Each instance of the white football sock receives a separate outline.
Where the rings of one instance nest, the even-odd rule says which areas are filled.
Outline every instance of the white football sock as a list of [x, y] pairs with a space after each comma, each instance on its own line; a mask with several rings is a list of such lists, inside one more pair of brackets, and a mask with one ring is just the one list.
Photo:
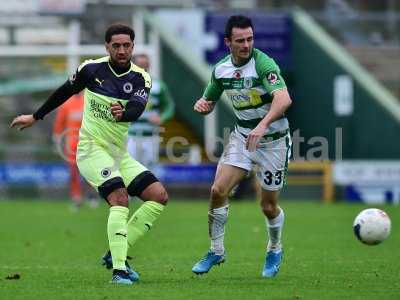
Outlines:
[[266, 224], [269, 238], [267, 247], [267, 251], [280, 251], [282, 247], [281, 243], [282, 227], [283, 229], [284, 219], [285, 218], [283, 210], [280, 207], [280, 212], [278, 216], [273, 219], [270, 219], [266, 218]]
[[225, 230], [224, 229], [228, 216], [229, 209], [228, 205], [220, 208], [212, 209], [208, 212], [209, 226], [209, 233], [211, 240], [211, 246], [210, 250], [214, 252], [218, 255], [222, 255], [224, 252], [224, 234]]

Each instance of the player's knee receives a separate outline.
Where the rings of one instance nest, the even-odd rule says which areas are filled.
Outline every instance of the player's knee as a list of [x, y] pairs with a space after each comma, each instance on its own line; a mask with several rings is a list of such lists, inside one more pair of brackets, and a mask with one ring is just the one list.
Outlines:
[[261, 204], [261, 207], [263, 212], [268, 218], [272, 218], [276, 217], [279, 213], [279, 209], [277, 204], [275, 203], [268, 202], [264, 202], [262, 200]]
[[125, 188], [121, 188], [112, 192], [107, 198], [108, 203], [112, 206], [121, 206], [128, 207], [129, 205], [129, 199], [128, 194]]
[[157, 193], [154, 201], [155, 201], [163, 205], [165, 205], [167, 204], [169, 199], [167, 191], [164, 188], [162, 189]]
[[227, 190], [222, 187], [219, 185], [214, 184], [211, 188], [211, 196], [212, 200], [222, 200], [226, 198], [228, 194]]
[[110, 179], [106, 181], [100, 186], [98, 187], [98, 191], [101, 196], [112, 206], [121, 206], [128, 207], [128, 194], [122, 179], [121, 177], [116, 177]]

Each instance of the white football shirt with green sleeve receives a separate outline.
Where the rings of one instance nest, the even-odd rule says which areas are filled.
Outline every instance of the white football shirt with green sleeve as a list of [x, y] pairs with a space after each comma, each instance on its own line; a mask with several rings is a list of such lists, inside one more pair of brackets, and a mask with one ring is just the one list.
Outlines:
[[[257, 49], [253, 49], [252, 54], [247, 62], [239, 66], [234, 64], [230, 55], [228, 55], [216, 64], [213, 70], [210, 82], [202, 96], [209, 101], [217, 101], [224, 92], [232, 104], [236, 120], [236, 129], [242, 134], [247, 135], [251, 130], [255, 128], [268, 112], [271, 106], [274, 91], [286, 88], [285, 82], [281, 75], [279, 67], [274, 60], [264, 53]], [[287, 131], [289, 127], [288, 121], [284, 115], [281, 118], [273, 122], [267, 129], [265, 133], [269, 135], [274, 133]]]

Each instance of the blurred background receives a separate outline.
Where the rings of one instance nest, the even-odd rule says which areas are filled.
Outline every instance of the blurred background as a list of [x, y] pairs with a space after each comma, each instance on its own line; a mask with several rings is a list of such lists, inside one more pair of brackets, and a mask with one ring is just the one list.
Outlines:
[[[229, 131], [234, 126], [234, 116], [227, 99], [222, 99], [214, 113], [205, 118], [193, 112], [193, 104], [200, 96], [210, 77], [212, 65], [228, 53], [223, 43], [224, 24], [230, 15], [241, 13], [252, 18], [255, 29], [255, 46], [276, 60], [282, 71], [294, 103], [288, 112], [293, 138], [293, 158], [289, 168], [288, 183], [283, 192], [283, 199], [319, 201], [363, 201], [369, 203], [399, 203], [400, 197], [400, 21], [400, 0], [319, 0], [296, 1], [256, 0], [237, 1], [186, 0], [7, 0], [7, 4], [0, 7], [0, 199], [21, 198], [69, 199], [69, 174], [68, 167], [52, 138], [55, 113], [49, 115], [35, 126], [21, 133], [7, 127], [16, 114], [32, 113], [44, 102], [53, 90], [63, 83], [83, 60], [107, 55], [104, 48], [104, 31], [113, 21], [131, 24], [136, 32], [135, 53], [147, 53], [151, 61], [150, 72], [153, 77], [164, 80], [175, 103], [175, 115], [161, 127], [160, 162], [154, 171], [166, 185], [172, 198], [206, 198], [214, 176], [216, 164]], [[234, 197], [238, 199], [256, 199], [252, 179], [248, 177], [239, 187]]]

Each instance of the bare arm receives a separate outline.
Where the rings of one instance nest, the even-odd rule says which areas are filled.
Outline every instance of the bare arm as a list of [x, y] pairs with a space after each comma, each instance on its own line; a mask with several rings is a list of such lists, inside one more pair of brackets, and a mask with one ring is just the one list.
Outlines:
[[273, 94], [273, 99], [270, 110], [264, 118], [260, 122], [249, 134], [247, 138], [246, 144], [246, 148], [250, 151], [254, 151], [260, 139], [264, 134], [265, 130], [269, 127], [270, 124], [281, 117], [284, 113], [290, 106], [292, 102], [290, 97], [286, 88], [284, 89], [276, 90]]
[[61, 105], [66, 101], [74, 94], [79, 93], [85, 86], [88, 79], [85, 68], [77, 71], [75, 75], [70, 77], [66, 82], [52, 93], [49, 97], [35, 113], [27, 115], [21, 115], [14, 118], [10, 125], [11, 128], [18, 128], [18, 130], [22, 130], [31, 126], [39, 119], [43, 119], [45, 115], [46, 115]]
[[205, 98], [201, 97], [201, 98], [197, 100], [194, 106], [194, 110], [199, 113], [203, 114], [207, 114], [213, 111], [213, 110], [215, 106], [216, 102], [212, 101], [207, 101]]
[[290, 106], [292, 102], [291, 98], [290, 97], [286, 88], [279, 90], [275, 91], [273, 95], [274, 95], [270, 110], [269, 111], [259, 124], [260, 125], [265, 128], [264, 129], [264, 130], [273, 122], [278, 119], [281, 118], [284, 113]]
[[202, 97], [196, 101], [195, 105], [194, 106], [194, 110], [202, 114], [207, 114], [213, 111], [214, 108], [217, 100], [219, 99], [224, 90], [220, 82], [220, 81], [215, 78], [215, 69], [212, 73], [210, 81], [207, 86]]

